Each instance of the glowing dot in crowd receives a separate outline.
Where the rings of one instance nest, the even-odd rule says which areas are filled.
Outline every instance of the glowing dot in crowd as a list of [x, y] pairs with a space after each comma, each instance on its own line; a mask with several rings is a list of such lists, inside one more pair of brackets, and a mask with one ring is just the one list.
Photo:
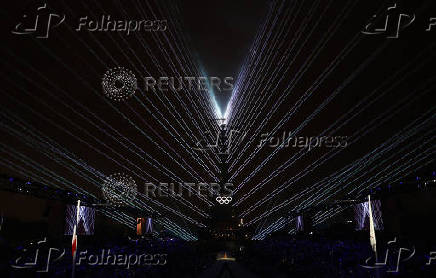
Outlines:
[[134, 74], [129, 70], [122, 67], [117, 67], [108, 70], [104, 75], [102, 81], [102, 86], [104, 94], [109, 98], [116, 101], [125, 101], [134, 94], [137, 87], [137, 80]]
[[106, 177], [102, 187], [103, 196], [110, 204], [120, 205], [133, 200], [136, 196], [137, 192], [137, 186], [133, 178], [129, 176], [122, 173], [116, 173]]

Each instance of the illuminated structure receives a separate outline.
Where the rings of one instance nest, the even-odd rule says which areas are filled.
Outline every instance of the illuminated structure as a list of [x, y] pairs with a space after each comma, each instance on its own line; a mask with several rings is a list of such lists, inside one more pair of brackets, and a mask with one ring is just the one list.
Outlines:
[[[211, 210], [211, 221], [209, 227], [210, 227], [209, 231], [212, 238], [219, 239], [234, 240], [238, 238], [238, 231], [241, 225], [238, 225], [238, 221], [234, 216], [233, 210], [231, 205], [233, 200], [231, 195], [223, 189], [223, 185], [228, 183], [229, 177], [228, 172], [229, 164], [228, 157], [231, 146], [230, 130], [228, 128], [226, 124], [221, 124], [220, 127], [216, 151], [219, 158], [219, 162], [218, 166], [220, 170], [220, 176], [219, 174], [221, 188], [218, 194], [216, 204]], [[225, 200], [225, 201], [218, 202], [218, 200]], [[233, 185], [231, 189], [233, 193]]]

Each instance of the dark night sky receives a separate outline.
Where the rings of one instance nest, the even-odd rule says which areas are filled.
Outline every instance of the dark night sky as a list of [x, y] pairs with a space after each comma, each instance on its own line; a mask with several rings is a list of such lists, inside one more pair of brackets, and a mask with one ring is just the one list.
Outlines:
[[[187, 32], [192, 38], [193, 45], [198, 52], [199, 59], [205, 68], [209, 76], [215, 76], [222, 77], [229, 76], [234, 77], [235, 81], [239, 72], [244, 59], [253, 41], [255, 34], [267, 13], [269, 0], [262, 0], [252, 1], [248, 0], [234, 1], [229, 0], [217, 1], [185, 0], [187, 1], [181, 1], [181, 11], [187, 28]], [[216, 96], [223, 110], [231, 93], [224, 92]]]

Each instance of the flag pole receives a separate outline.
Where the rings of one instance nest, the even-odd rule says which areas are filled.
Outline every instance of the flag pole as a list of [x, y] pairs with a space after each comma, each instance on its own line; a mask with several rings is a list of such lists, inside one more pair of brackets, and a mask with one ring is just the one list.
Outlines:
[[372, 211], [372, 209], [370, 195], [368, 195], [368, 204], [369, 216], [370, 234], [370, 242], [373, 252], [374, 250], [375, 256], [375, 260], [376, 264], [378, 262], [377, 257], [376, 243], [376, 239], [374, 223]]
[[76, 255], [77, 247], [77, 228], [79, 221], [79, 220], [80, 200], [77, 201], [76, 218], [76, 222], [73, 229], [72, 246], [72, 278], [76, 277], [75, 276]]

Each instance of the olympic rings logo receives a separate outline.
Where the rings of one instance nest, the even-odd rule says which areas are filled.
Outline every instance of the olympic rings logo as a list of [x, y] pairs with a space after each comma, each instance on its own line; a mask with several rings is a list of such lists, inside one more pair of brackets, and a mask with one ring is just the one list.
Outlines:
[[223, 205], [221, 204], [228, 204], [232, 201], [232, 197], [228, 196], [218, 196], [217, 198], [216, 196], [216, 200], [219, 204]]

